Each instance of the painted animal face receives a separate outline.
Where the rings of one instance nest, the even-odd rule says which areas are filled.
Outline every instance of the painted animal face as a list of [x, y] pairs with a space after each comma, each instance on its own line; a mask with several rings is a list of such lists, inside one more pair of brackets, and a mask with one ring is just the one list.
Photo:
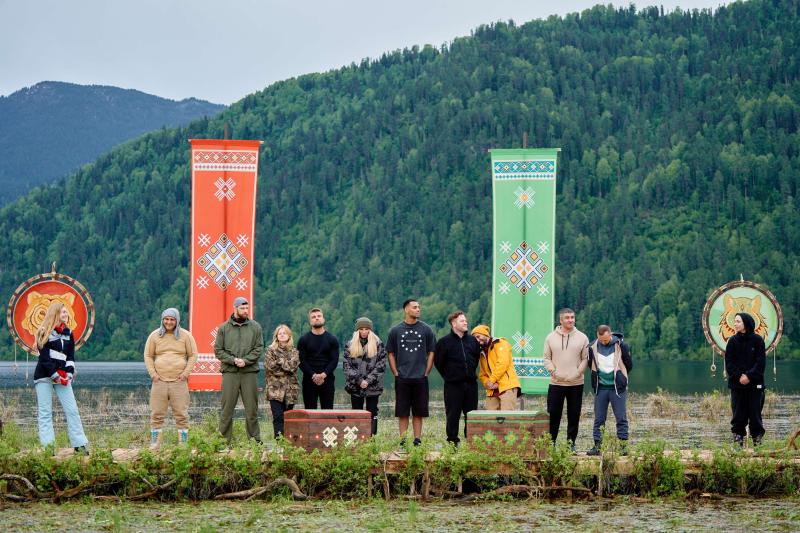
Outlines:
[[726, 341], [731, 337], [736, 334], [734, 327], [734, 320], [737, 313], [747, 313], [751, 315], [755, 321], [755, 332], [766, 339], [769, 332], [765, 317], [760, 312], [762, 303], [760, 294], [753, 298], [743, 297], [733, 297], [730, 295], [725, 295], [723, 301], [724, 309], [719, 322], [719, 332], [722, 338]]

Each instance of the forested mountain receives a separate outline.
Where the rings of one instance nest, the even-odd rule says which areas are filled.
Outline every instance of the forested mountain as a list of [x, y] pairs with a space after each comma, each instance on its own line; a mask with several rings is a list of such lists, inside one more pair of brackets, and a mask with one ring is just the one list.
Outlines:
[[218, 113], [224, 106], [191, 98], [175, 101], [151, 95], [138, 91], [106, 86], [85, 86], [68, 83], [47, 81], [20, 90], [6, 97], [0, 97], [0, 206], [9, 202], [35, 186], [52, 182], [73, 172], [81, 165], [92, 161], [118, 144], [163, 127], [183, 126], [196, 119]]
[[153, 132], [113, 150], [62, 183], [36, 190], [0, 212], [0, 233], [7, 237], [0, 251], [0, 293], [9, 295], [19, 282], [58, 261], [61, 270], [80, 279], [94, 295], [98, 314], [97, 329], [81, 357], [139, 358], [146, 334], [157, 326], [160, 310], [172, 304], [185, 311], [188, 304], [190, 197], [189, 138], [221, 138], [226, 121], [234, 138], [263, 140], [257, 203], [255, 313], [268, 334], [280, 320], [304, 331], [306, 309], [316, 304], [326, 309], [329, 329], [341, 337], [349, 334], [356, 316], [370, 315], [382, 337], [400, 317], [400, 304], [409, 294], [421, 297], [424, 319], [442, 332], [448, 310], [464, 308], [473, 324], [490, 318], [492, 215], [488, 147], [519, 147], [525, 131], [530, 146], [561, 147], [558, 181], [556, 306], [569, 305], [578, 311], [578, 326], [589, 332], [600, 321], [624, 330], [640, 358], [706, 357], [709, 353], [699, 321], [709, 291], [742, 275], [770, 287], [782, 304], [787, 321], [779, 355], [799, 357], [797, 312], [800, 307], [800, 214], [796, 205], [800, 172], [800, 20], [796, 0], [738, 2], [711, 12], [602, 7], [525, 24], [501, 23], [484, 26], [446, 46], [406, 49], [331, 72], [282, 81], [243, 99], [220, 115], [180, 128]]

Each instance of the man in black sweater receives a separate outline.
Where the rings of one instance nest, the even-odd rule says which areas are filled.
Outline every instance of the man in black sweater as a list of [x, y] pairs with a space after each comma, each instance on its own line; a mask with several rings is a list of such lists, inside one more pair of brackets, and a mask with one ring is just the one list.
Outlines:
[[334, 382], [334, 374], [339, 358], [339, 343], [335, 336], [326, 331], [324, 327], [325, 323], [323, 312], [318, 308], [314, 308], [309, 311], [309, 322], [311, 326], [311, 331], [305, 334], [299, 339], [297, 348], [299, 352], [300, 366], [303, 373], [302, 389], [303, 399], [305, 409], [317, 409], [318, 399], [321, 409], [333, 409], [335, 387]]
[[451, 326], [451, 332], [436, 343], [434, 358], [434, 365], [444, 380], [444, 399], [446, 415], [446, 428], [447, 440], [458, 447], [459, 441], [459, 426], [462, 413], [477, 409], [478, 401], [478, 385], [476, 373], [480, 355], [480, 346], [476, 339], [468, 333], [468, 324], [467, 319], [463, 311], [458, 310], [448, 315], [448, 321]]

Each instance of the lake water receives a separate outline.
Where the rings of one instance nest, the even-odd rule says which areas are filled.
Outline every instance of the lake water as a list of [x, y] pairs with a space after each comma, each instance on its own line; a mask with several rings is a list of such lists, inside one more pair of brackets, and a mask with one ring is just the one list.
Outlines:
[[[640, 393], [655, 392], [658, 388], [681, 395], [709, 392], [728, 389], [723, 377], [721, 361], [717, 361], [717, 377], [711, 377], [710, 361], [643, 361], [636, 362], [630, 377], [631, 391]], [[143, 362], [113, 362], [107, 363], [79, 362], [75, 387], [136, 389], [149, 386], [150, 382]], [[800, 394], [800, 361], [777, 361], [777, 379], [773, 379], [772, 360], [767, 364], [766, 387], [780, 393]], [[32, 387], [32, 378], [36, 361], [23, 362], [0, 361], [0, 389]], [[442, 378], [434, 371], [430, 382], [432, 391], [442, 389]], [[343, 389], [344, 381], [341, 368], [336, 371], [336, 389]], [[392, 390], [393, 381], [387, 371], [386, 388]], [[264, 382], [263, 370], [259, 375], [261, 387]], [[26, 382], [26, 368], [29, 377]]]

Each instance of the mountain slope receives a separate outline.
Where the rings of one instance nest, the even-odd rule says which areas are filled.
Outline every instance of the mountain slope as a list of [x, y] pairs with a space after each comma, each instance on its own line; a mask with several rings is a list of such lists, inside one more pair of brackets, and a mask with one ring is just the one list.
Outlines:
[[767, 284], [782, 303], [787, 321], [780, 355], [797, 357], [798, 328], [793, 318], [800, 307], [800, 215], [795, 204], [800, 176], [800, 60], [798, 3], [753, 1], [702, 12], [594, 8], [583, 13], [527, 23], [487, 25], [441, 49], [415, 47], [325, 74], [313, 74], [275, 84], [238, 102], [220, 115], [178, 129], [157, 131], [111, 151], [59, 186], [40, 189], [0, 211], [0, 232], [10, 237], [0, 252], [0, 290], [7, 295], [25, 277], [47, 270], [52, 259], [92, 290], [99, 314], [96, 332], [82, 357], [139, 358], [146, 334], [156, 327], [160, 310], [171, 305], [187, 309], [190, 183], [188, 138], [222, 138], [224, 122], [230, 122], [233, 138], [264, 139], [257, 204], [255, 314], [268, 332], [280, 321], [304, 331], [306, 309], [320, 304], [327, 312], [329, 330], [347, 336], [357, 315], [370, 315], [382, 336], [400, 318], [399, 305], [409, 294], [422, 298], [423, 318], [442, 333], [446, 312], [463, 307], [473, 323], [489, 320], [491, 284], [491, 188], [487, 148], [519, 146], [526, 131], [530, 146], [559, 147], [556, 305], [576, 308], [579, 328], [590, 333], [599, 322], [624, 330], [639, 358], [705, 357], [709, 353], [699, 323], [703, 304], [711, 289], [740, 276]]
[[105, 86], [87, 86], [47, 81], [18, 91], [6, 97], [0, 97], [0, 205], [4, 204], [37, 185], [53, 182], [119, 144], [152, 130], [183, 125], [203, 116], [211, 116], [224, 109], [223, 106], [190, 98], [177, 102], [137, 91]]

